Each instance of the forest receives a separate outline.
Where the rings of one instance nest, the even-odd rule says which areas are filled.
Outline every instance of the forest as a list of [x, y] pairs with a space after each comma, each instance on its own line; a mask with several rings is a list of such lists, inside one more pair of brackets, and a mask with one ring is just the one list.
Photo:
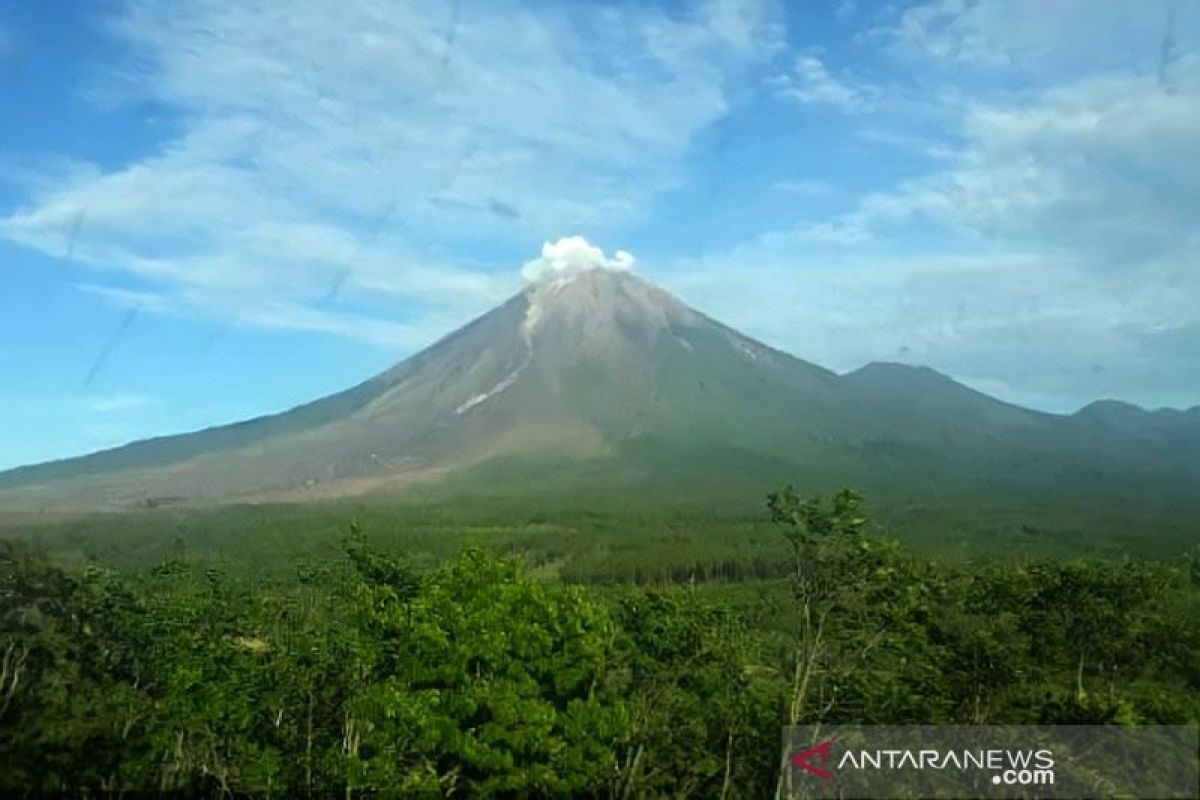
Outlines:
[[705, 567], [658, 565], [640, 577], [578, 568], [554, 572], [518, 547], [467, 547], [432, 564], [387, 547], [370, 526], [347, 520], [334, 557], [292, 559], [285, 569], [232, 569], [184, 554], [134, 568], [63, 559], [34, 542], [0, 541], [0, 792], [99, 794], [142, 790], [253, 796], [648, 797], [763, 798], [778, 792], [781, 726], [800, 723], [1198, 724], [1200, 713], [1200, 548], [1171, 557], [955, 559], [928, 556], [877, 533], [855, 492], [806, 498], [787, 487], [767, 497], [775, 544], [769, 562], [730, 560]]

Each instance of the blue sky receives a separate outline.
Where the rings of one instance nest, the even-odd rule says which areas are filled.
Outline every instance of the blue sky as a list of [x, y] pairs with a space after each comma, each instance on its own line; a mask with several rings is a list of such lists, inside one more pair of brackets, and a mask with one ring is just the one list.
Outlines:
[[521, 269], [547, 242], [578, 234], [610, 254], [622, 249], [636, 257], [635, 269], [700, 309], [780, 348], [843, 372], [878, 359], [927, 364], [1001, 398], [1064, 413], [1102, 396], [1183, 408], [1200, 399], [1200, 0], [938, 0], [904, 3], [708, 0], [701, 2], [272, 1], [65, 0], [0, 6], [0, 469], [279, 410], [364, 380], [521, 288]]

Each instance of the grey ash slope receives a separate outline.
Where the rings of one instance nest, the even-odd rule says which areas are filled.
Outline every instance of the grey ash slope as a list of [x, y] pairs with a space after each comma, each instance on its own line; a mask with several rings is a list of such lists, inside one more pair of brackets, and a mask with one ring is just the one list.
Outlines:
[[1067, 481], [1090, 496], [1147, 485], [1166, 498], [1199, 494], [1200, 462], [1182, 442], [1197, 442], [1200, 420], [1196, 411], [1167, 414], [1092, 406], [1072, 418], [1041, 414], [994, 400], [927, 369], [879, 363], [842, 376], [773, 349], [696, 312], [661, 290], [629, 275], [593, 270], [535, 285], [420, 353], [358, 386], [285, 413], [0, 474], [0, 509], [119, 509], [166, 503], [208, 504], [247, 500], [297, 500], [400, 488], [414, 483], [521, 488], [534, 484], [570, 490], [574, 480], [651, 488], [657, 482], [700, 493], [731, 480], [765, 485], [799, 476], [825, 476], [834, 482], [887, 491], [910, 487], [961, 486], [1002, 493], [1021, 486], [1053, 494]]

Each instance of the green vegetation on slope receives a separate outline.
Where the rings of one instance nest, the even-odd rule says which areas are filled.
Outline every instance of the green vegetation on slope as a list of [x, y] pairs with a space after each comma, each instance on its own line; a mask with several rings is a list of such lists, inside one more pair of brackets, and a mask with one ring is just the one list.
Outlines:
[[345, 796], [375, 790], [467, 796], [518, 795], [764, 797], [775, 792], [780, 726], [788, 722], [991, 723], [1195, 723], [1200, 721], [1200, 561], [1034, 561], [976, 566], [917, 558], [897, 543], [869, 536], [857, 495], [841, 493], [830, 503], [801, 499], [788, 489], [770, 497], [778, 577], [708, 584], [690, 579], [683, 586], [574, 585], [538, 576], [516, 561], [469, 550], [425, 568], [381, 551], [354, 525], [335, 556], [293, 561], [288, 571], [227, 570], [183, 557], [124, 572], [57, 565], [24, 545], [3, 544], [0, 558], [0, 790], [176, 790], [280, 796], [337, 791]]
[[[348, 521], [359, 520], [380, 549], [422, 567], [437, 564], [469, 545], [495, 555], [514, 555], [574, 582], [655, 582], [693, 575], [731, 580], [783, 576], [778, 539], [762, 512], [750, 456], [708, 451], [677, 459], [684, 463], [719, 457], [730, 478], [698, 484], [696, 476], [684, 474], [674, 486], [667, 481], [667, 466], [647, 456], [639, 459], [646, 474], [658, 471], [660, 482], [640, 486], [638, 471], [589, 469], [565, 462], [556, 471], [562, 485], [538, 483], [517, 459], [472, 475], [468, 484], [309, 503], [226, 506], [202, 509], [168, 507], [130, 512], [47, 519], [40, 515], [0, 517], [0, 537], [29, 540], [61, 561], [125, 570], [146, 568], [168, 559], [186, 559], [229, 572], [288, 573], [298, 559], [335, 558]], [[1072, 556], [1169, 558], [1200, 543], [1200, 521], [1185, 512], [1150, 508], [1151, 501], [1131, 502], [1118, 510], [1029, 494], [1020, 508], [965, 490], [942, 487], [938, 494], [870, 491], [871, 534], [898, 540], [922, 555], [955, 560]], [[835, 491], [829, 475], [804, 475], [807, 492]]]

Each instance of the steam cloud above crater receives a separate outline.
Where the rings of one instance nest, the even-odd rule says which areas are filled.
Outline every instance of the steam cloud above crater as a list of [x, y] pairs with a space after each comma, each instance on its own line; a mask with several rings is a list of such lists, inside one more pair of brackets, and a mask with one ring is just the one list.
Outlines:
[[600, 268], [616, 271], [630, 271], [637, 260], [629, 253], [619, 249], [609, 258], [602, 249], [589, 243], [584, 237], [576, 235], [562, 238], [554, 242], [544, 242], [540, 257], [526, 262], [521, 269], [522, 276], [529, 282], [576, 274], [587, 269]]

